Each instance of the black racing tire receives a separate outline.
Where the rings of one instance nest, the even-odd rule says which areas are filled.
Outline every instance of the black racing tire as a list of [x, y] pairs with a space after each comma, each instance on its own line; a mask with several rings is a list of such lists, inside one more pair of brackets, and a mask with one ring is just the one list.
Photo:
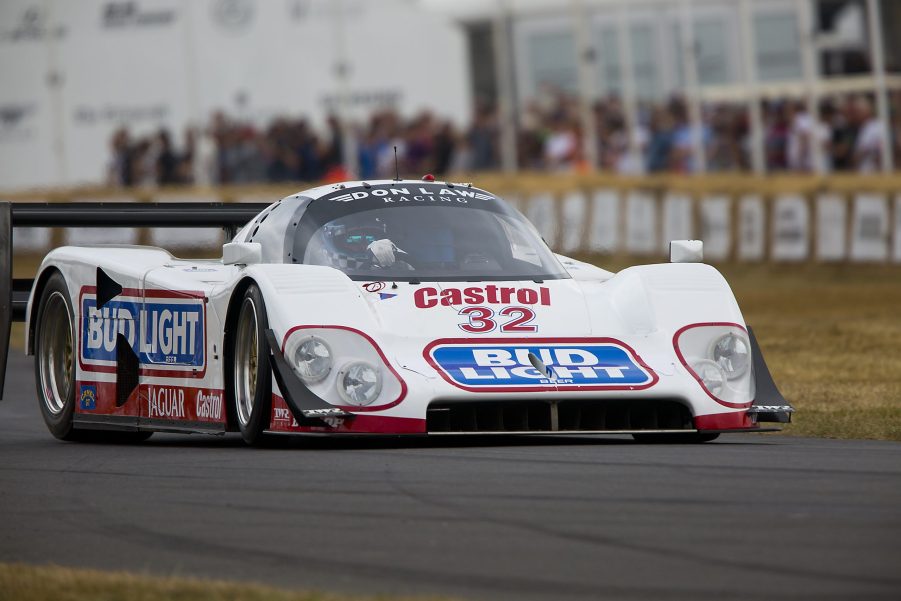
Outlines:
[[34, 338], [35, 378], [40, 410], [48, 429], [54, 437], [63, 440], [75, 440], [73, 418], [75, 406], [76, 342], [73, 310], [67, 285], [62, 274], [56, 271], [48, 280], [41, 294], [36, 313]]
[[720, 434], [707, 432], [691, 432], [687, 433], [636, 433], [632, 435], [636, 442], [651, 444], [694, 444], [710, 442], [718, 438]]
[[233, 419], [245, 442], [251, 445], [263, 445], [269, 439], [264, 433], [269, 426], [272, 398], [271, 372], [268, 346], [265, 335], [268, 328], [268, 319], [262, 294], [256, 284], [251, 284], [245, 291], [236, 312], [234, 322], [230, 325], [225, 361], [225, 378], [231, 401], [230, 408]]

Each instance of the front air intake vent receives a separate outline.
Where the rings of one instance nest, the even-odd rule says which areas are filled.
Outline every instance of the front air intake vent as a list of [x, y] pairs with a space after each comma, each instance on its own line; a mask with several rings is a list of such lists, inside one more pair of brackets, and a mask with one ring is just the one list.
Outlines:
[[685, 405], [675, 400], [642, 399], [636, 400], [483, 401], [445, 402], [432, 403], [427, 412], [427, 432], [434, 433], [515, 432], [619, 432], [674, 430], [687, 430], [693, 428], [691, 414]]

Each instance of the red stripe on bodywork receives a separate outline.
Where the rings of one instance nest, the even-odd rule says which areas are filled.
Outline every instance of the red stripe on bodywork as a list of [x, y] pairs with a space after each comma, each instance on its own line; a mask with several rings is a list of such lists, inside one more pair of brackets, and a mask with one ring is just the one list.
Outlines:
[[714, 414], [697, 416], [694, 418], [695, 428], [699, 430], [718, 430], [741, 429], [755, 428], [759, 426], [753, 422], [749, 414], [745, 411], [737, 411], [728, 413]]

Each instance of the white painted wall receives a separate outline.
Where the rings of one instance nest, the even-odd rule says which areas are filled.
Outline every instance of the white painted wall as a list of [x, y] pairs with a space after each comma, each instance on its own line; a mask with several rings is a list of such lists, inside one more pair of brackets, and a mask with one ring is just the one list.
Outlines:
[[469, 120], [470, 96], [464, 34], [448, 14], [428, 10], [413, 0], [2, 0], [0, 10], [0, 190], [101, 182], [105, 176], [109, 138], [118, 125], [126, 124], [136, 136], [167, 126], [180, 146], [183, 128], [190, 122], [206, 123], [212, 111], [220, 108], [263, 124], [273, 115], [306, 115], [321, 124], [328, 111], [327, 100], [338, 92], [336, 22], [342, 4], [349, 70], [348, 91], [353, 98], [352, 115], [363, 119], [373, 108], [372, 98], [395, 98], [399, 111], [406, 116], [427, 108], [462, 125]]

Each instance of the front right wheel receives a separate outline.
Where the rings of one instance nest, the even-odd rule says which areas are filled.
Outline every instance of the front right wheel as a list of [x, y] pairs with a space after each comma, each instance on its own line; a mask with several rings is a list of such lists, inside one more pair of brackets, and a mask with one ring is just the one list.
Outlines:
[[244, 293], [229, 340], [227, 364], [231, 371], [227, 378], [230, 384], [233, 402], [232, 411], [234, 420], [244, 440], [249, 444], [255, 445], [263, 442], [271, 413], [271, 372], [268, 347], [265, 337], [268, 321], [264, 302], [259, 288], [252, 283]]

